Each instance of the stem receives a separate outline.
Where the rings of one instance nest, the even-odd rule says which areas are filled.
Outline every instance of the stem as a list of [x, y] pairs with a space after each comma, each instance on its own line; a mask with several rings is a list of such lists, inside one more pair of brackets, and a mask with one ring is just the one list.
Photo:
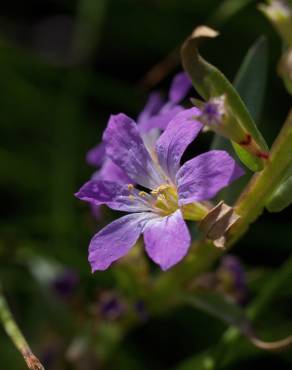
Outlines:
[[34, 370], [44, 370], [44, 368], [40, 362], [37, 358], [32, 352], [26, 340], [20, 330], [10, 310], [6, 300], [0, 289], [0, 319], [5, 330], [7, 334], [10, 338], [16, 347], [22, 355], [29, 369]]
[[292, 162], [292, 110], [291, 110], [285, 123], [271, 150], [270, 158], [263, 171], [254, 175], [246, 189], [237, 201], [235, 208], [237, 214], [242, 217], [232, 232], [228, 247], [230, 248], [245, 232], [248, 228], [250, 224], [254, 222], [262, 213], [269, 198], [280, 184], [283, 179], [288, 168]]

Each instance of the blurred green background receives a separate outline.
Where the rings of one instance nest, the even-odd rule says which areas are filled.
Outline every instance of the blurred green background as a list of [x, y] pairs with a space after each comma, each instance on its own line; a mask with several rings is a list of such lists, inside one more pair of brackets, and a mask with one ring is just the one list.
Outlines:
[[[119, 284], [127, 297], [128, 291], [120, 281], [122, 277], [114, 268], [105, 273], [91, 274], [87, 259], [87, 247], [90, 236], [113, 216], [108, 210], [99, 222], [93, 218], [88, 207], [74, 198], [73, 194], [90, 176], [93, 170], [85, 164], [86, 151], [99, 141], [109, 115], [122, 111], [134, 117], [141, 111], [151, 87], [165, 92], [174, 73], [181, 69], [174, 52], [195, 26], [204, 23], [219, 29], [220, 37], [202, 47], [202, 54], [225, 73], [232, 81], [247, 50], [260, 35], [267, 35], [269, 51], [269, 72], [261, 128], [270, 145], [285, 119], [291, 101], [275, 71], [281, 52], [281, 42], [269, 23], [257, 9], [258, 1], [244, 0], [219, 1], [211, 0], [52, 0], [35, 1], [2, 0], [0, 7], [0, 160], [1, 164], [0, 179], [1, 214], [0, 235], [0, 277], [6, 295], [19, 324], [34, 349], [49, 369], [154, 369], [204, 370], [197, 365], [184, 363], [187, 358], [197, 358], [209, 348], [217, 346], [226, 326], [195, 309], [183, 308], [154, 319], [144, 320], [120, 342], [117, 320], [102, 321], [97, 313], [100, 293], [116, 290]], [[280, 214], [264, 214], [234, 250], [248, 270], [250, 299], [258, 295], [289, 257], [291, 249], [291, 207]], [[257, 319], [259, 329], [268, 340], [291, 334], [292, 329], [292, 274], [289, 280], [279, 289]], [[256, 350], [242, 338], [236, 345], [223, 351], [231, 351], [235, 358], [219, 369], [292, 369], [292, 353], [271, 354]], [[25, 370], [25, 364], [1, 328], [0, 339], [0, 369]], [[150, 69], [169, 56], [171, 68], [165, 72], [165, 77], [152, 86], [145, 77]], [[69, 292], [56, 288], [56, 279], [70, 268], [71, 274]], [[199, 141], [199, 150], [207, 150], [211, 136]]]

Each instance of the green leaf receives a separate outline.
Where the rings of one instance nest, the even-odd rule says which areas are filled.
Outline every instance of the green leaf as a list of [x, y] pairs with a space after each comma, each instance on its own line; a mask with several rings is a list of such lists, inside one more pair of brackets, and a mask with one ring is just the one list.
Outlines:
[[[240, 96], [233, 86], [221, 72], [215, 67], [203, 59], [198, 50], [198, 44], [202, 39], [209, 38], [213, 38], [217, 36], [217, 32], [205, 26], [201, 26], [194, 30], [192, 34], [185, 42], [182, 48], [182, 59], [183, 65], [190, 77], [196, 89], [205, 100], [223, 95], [227, 97], [228, 103], [234, 117], [232, 130], [237, 131], [242, 140], [246, 139], [247, 134], [251, 136], [257, 151], [268, 152], [268, 147], [263, 138]], [[249, 150], [250, 156], [246, 157], [240, 152], [241, 158], [248, 167], [254, 171], [263, 169], [265, 160], [253, 153]], [[253, 162], [251, 166], [250, 158]], [[243, 149], [245, 152], [249, 149]]]
[[221, 2], [220, 3], [220, 4], [216, 9], [212, 15], [208, 18], [208, 24], [216, 25], [220, 25], [224, 23], [233, 17], [242, 10], [254, 0], [225, 0]]
[[258, 171], [261, 167], [261, 162], [247, 151], [242, 148], [241, 146], [234, 142], [231, 142], [232, 145], [234, 150], [239, 158], [250, 170], [254, 172]]
[[267, 202], [266, 207], [270, 212], [279, 212], [283, 210], [292, 204], [292, 165], [288, 170], [284, 180], [283, 181], [275, 191]]
[[107, 0], [79, 0], [77, 7], [77, 18], [74, 39], [74, 51], [79, 60], [84, 61], [88, 59], [92, 54], [96, 48], [101, 36], [101, 33], [104, 22], [107, 5]]
[[266, 38], [263, 36], [258, 38], [249, 50], [245, 57], [235, 78], [234, 85], [239, 94], [246, 105], [251, 115], [256, 122], [259, 120], [263, 105], [266, 87], [268, 63], [268, 51]]
[[240, 306], [237, 305], [226, 299], [223, 295], [213, 292], [196, 292], [194, 295], [185, 297], [185, 301], [196, 308], [205, 312], [219, 319], [225, 323], [229, 325], [236, 326], [242, 332], [246, 334], [249, 333], [251, 326], [249, 321]]
[[[214, 346], [208, 348], [205, 352], [192, 356], [188, 359], [183, 361], [175, 370], [191, 370], [195, 369], [210, 370], [216, 370], [219, 368], [227, 366], [234, 368], [236, 361], [246, 358], [256, 351], [252, 346], [245, 346], [239, 331], [234, 327], [229, 327], [225, 332], [219, 342]], [[287, 287], [292, 277], [292, 256], [281, 267], [273, 272], [269, 272], [269, 278], [264, 280], [264, 284], [262, 284], [258, 294], [246, 309], [247, 317], [252, 320], [259, 319], [263, 313], [268, 308], [272, 301], [276, 298], [283, 287]], [[206, 307], [206, 303], [202, 304], [202, 298], [199, 296], [199, 305], [193, 301], [194, 296], [191, 296], [192, 301], [187, 301], [197, 308], [201, 309]], [[212, 306], [210, 310], [207, 312], [213, 314], [214, 309]], [[214, 304], [214, 298], [212, 298]]]
[[191, 305], [219, 319], [227, 324], [232, 326], [238, 330], [245, 336], [247, 337], [254, 346], [261, 349], [274, 351], [290, 347], [292, 343], [292, 335], [286, 338], [275, 342], [265, 342], [258, 338], [254, 331], [252, 323], [242, 308], [224, 297], [224, 296], [215, 292], [197, 292], [191, 296], [185, 296], [184, 300]]
[[[267, 76], [267, 63], [268, 57], [267, 42], [265, 37], [260, 37], [249, 50], [234, 80], [234, 85], [248, 109], [255, 122], [259, 120], [263, 106]], [[245, 165], [254, 172], [257, 171], [258, 164], [256, 164], [253, 156], [239, 145], [233, 142], [232, 144], [235, 151], [238, 156]]]

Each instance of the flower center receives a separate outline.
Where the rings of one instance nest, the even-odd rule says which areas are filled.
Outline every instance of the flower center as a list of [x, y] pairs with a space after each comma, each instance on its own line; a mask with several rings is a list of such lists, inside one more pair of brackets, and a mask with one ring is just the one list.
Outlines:
[[189, 220], [198, 221], [204, 218], [208, 212], [210, 207], [206, 204], [198, 202], [196, 202], [179, 207], [178, 202], [178, 194], [176, 189], [173, 185], [167, 184], [160, 185], [160, 186], [148, 193], [144, 191], [139, 192], [135, 189], [133, 184], [128, 184], [128, 189], [130, 193], [129, 197], [132, 201], [139, 199], [139, 203], [140, 202], [150, 208], [153, 212], [158, 214], [161, 216], [167, 216], [173, 213], [180, 208], [182, 212], [184, 219]]
[[179, 208], [178, 205], [178, 195], [176, 189], [172, 186], [168, 184], [164, 184], [166, 185], [161, 185], [156, 189], [152, 191], [151, 192], [152, 197], [153, 196], [155, 200], [154, 205], [160, 212], [160, 213], [164, 215], [168, 215], [174, 212]]
[[153, 212], [157, 213], [164, 216], [170, 214], [174, 212], [178, 209], [178, 197], [176, 189], [172, 186], [168, 184], [162, 185], [148, 193], [144, 191], [137, 192], [132, 184], [128, 184], [129, 198], [134, 201], [136, 199], [143, 204], [151, 208]]

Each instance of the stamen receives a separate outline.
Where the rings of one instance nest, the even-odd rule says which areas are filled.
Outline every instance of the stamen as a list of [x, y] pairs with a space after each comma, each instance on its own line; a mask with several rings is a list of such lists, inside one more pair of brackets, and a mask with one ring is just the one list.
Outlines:
[[134, 190], [134, 185], [132, 184], [128, 184], [128, 189], [130, 192]]

